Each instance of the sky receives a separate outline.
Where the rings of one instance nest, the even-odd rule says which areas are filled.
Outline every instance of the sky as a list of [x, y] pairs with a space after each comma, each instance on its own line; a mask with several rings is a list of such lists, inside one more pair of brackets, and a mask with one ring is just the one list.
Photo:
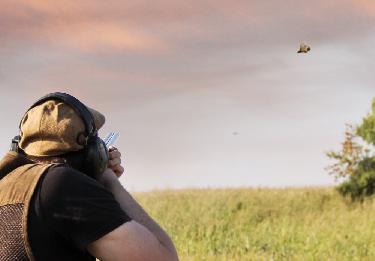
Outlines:
[[[106, 125], [99, 131], [102, 137], [110, 131], [120, 131], [120, 138], [116, 144], [122, 153], [125, 171], [121, 181], [126, 188], [137, 191], [199, 187], [273, 187], [330, 186], [336, 184], [324, 169], [330, 163], [325, 154], [328, 150], [340, 150], [346, 123], [359, 124], [369, 111], [375, 94], [375, 3], [371, 0], [324, 0], [308, 1], [216, 0], [188, 1], [177, 0], [81, 1], [1, 0], [0, 5], [0, 116], [3, 123], [0, 130], [0, 153], [6, 153], [11, 138], [18, 133], [18, 124], [25, 111], [38, 98], [48, 93], [58, 91], [70, 93], [89, 106], [101, 111], [106, 117]], [[301, 41], [312, 46], [308, 54], [296, 54]]]

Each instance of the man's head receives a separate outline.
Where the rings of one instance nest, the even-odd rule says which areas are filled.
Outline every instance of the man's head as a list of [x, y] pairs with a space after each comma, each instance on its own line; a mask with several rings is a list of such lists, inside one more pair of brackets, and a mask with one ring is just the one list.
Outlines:
[[[83, 149], [85, 144], [85, 138], [88, 134], [85, 129], [85, 125], [81, 117], [70, 105], [58, 100], [48, 100], [27, 111], [20, 124], [21, 138], [19, 146], [26, 154], [33, 156], [55, 156]], [[105, 120], [104, 116], [100, 113], [90, 108], [89, 110], [93, 117], [97, 130], [104, 124]]]
[[59, 93], [54, 93], [43, 97], [32, 106], [26, 113], [20, 123], [20, 135], [19, 148], [23, 150], [25, 154], [35, 158], [58, 157], [77, 152], [78, 151], [84, 151], [86, 159], [90, 161], [87, 165], [97, 164], [97, 161], [108, 160], [103, 153], [107, 153], [103, 147], [102, 141], [97, 136], [97, 130], [104, 125], [105, 119], [102, 114], [84, 105], [74, 97], [67, 94]]

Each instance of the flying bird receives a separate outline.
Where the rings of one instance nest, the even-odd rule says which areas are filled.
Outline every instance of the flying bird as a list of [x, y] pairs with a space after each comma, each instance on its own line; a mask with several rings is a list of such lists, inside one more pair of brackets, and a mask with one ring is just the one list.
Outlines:
[[300, 48], [297, 53], [306, 53], [310, 51], [311, 50], [310, 46], [309, 46], [305, 43], [301, 43], [300, 46]]

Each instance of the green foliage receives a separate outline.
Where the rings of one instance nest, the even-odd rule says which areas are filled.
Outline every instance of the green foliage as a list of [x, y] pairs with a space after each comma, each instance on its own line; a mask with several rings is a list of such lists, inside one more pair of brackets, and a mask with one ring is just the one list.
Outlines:
[[176, 246], [181, 261], [222, 260], [260, 261], [299, 260], [375, 260], [375, 223], [373, 215], [375, 211], [375, 199], [365, 199], [362, 204], [355, 202], [351, 203], [344, 200], [333, 188], [275, 189], [209, 189], [193, 190], [159, 191], [144, 193], [137, 193], [135, 197], [152, 217], [161, 224], [171, 236]]
[[359, 127], [358, 125], [357, 131], [357, 135], [358, 135], [364, 139], [364, 140], [370, 144], [371, 144], [375, 145], [375, 100], [374, 98], [372, 105], [372, 110], [363, 120], [363, 121]]
[[336, 179], [338, 179], [352, 176], [358, 169], [359, 165], [361, 161], [369, 156], [369, 150], [361, 145], [356, 141], [357, 136], [354, 133], [354, 128], [351, 124], [346, 124], [345, 139], [342, 145], [341, 151], [328, 151], [327, 156], [336, 162], [332, 165], [327, 167], [329, 174], [334, 175]]
[[364, 197], [373, 195], [375, 192], [375, 160], [372, 156], [371, 158], [366, 158], [361, 161], [358, 166], [354, 173], [350, 176], [348, 180], [339, 185], [337, 188], [340, 193], [345, 196], [350, 196], [352, 200], [359, 200], [363, 201]]
[[375, 145], [375, 98], [372, 105], [372, 111], [365, 117], [360, 125], [356, 128], [351, 125], [347, 125], [345, 133], [345, 139], [339, 152], [331, 151], [327, 153], [328, 157], [335, 160], [335, 163], [327, 168], [330, 174], [334, 175], [337, 180], [342, 178], [346, 179], [336, 189], [344, 196], [349, 196], [353, 201], [358, 200], [362, 201], [364, 197], [370, 196], [375, 193], [375, 161], [373, 145]]

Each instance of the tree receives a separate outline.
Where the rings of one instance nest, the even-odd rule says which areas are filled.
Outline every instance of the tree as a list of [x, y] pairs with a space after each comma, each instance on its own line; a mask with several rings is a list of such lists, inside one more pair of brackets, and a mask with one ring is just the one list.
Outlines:
[[365, 117], [360, 125], [356, 127], [350, 124], [346, 124], [345, 139], [342, 145], [341, 151], [328, 151], [327, 156], [336, 162], [327, 168], [329, 174], [334, 175], [337, 181], [343, 179], [343, 182], [337, 186], [337, 190], [344, 196], [350, 196], [352, 200], [362, 200], [366, 197], [375, 194], [375, 155], [374, 151], [375, 139], [375, 98], [372, 104], [372, 111]]
[[357, 135], [358, 135], [363, 138], [366, 142], [370, 144], [375, 145], [375, 99], [374, 97], [372, 104], [372, 111], [363, 119], [362, 123], [358, 127], [356, 131]]

